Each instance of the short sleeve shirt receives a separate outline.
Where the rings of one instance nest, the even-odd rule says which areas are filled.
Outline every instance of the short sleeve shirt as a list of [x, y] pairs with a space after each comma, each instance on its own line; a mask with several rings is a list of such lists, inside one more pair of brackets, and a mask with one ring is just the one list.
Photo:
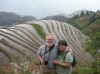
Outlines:
[[[59, 54], [56, 59], [57, 60], [61, 62], [68, 62], [72, 63], [73, 59], [73, 57], [70, 52], [66, 51], [64, 52]], [[66, 68], [58, 65], [56, 65], [56, 70], [57, 74], [69, 74], [71, 70], [71, 66]], [[65, 55], [65, 54], [66, 54], [67, 55]], [[65, 60], [64, 58], [65, 57]]]
[[41, 46], [40, 47], [37, 53], [37, 56], [42, 56], [42, 54], [44, 59], [44, 60], [48, 61], [48, 64], [46, 64], [47, 69], [48, 68], [54, 68], [53, 60], [54, 62], [54, 60], [57, 56], [58, 49], [58, 45], [56, 43], [53, 49], [45, 54], [44, 56], [43, 54], [50, 49], [45, 48], [46, 44]]

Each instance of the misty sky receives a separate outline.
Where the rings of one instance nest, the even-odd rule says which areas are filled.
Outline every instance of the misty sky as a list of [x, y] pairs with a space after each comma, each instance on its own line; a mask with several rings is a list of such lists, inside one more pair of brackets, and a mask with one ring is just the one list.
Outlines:
[[75, 11], [84, 9], [89, 10], [95, 11], [100, 10], [100, 0], [0, 0], [0, 11], [16, 12], [17, 13], [21, 15], [31, 15], [37, 18], [42, 18], [46, 16], [54, 15], [58, 14], [63, 13], [69, 14]]

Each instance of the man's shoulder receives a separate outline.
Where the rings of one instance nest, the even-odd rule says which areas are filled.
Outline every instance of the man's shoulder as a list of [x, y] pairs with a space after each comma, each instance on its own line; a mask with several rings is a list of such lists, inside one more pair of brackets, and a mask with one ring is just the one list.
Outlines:
[[58, 47], [58, 45], [56, 44], [54, 44], [54, 49], [57, 49]]
[[55, 47], [58, 47], [58, 44], [55, 43]]
[[55, 42], [55, 46], [58, 46], [57, 42], [56, 44]]
[[45, 45], [47, 44], [44, 44], [39, 47], [40, 49], [45, 48]]

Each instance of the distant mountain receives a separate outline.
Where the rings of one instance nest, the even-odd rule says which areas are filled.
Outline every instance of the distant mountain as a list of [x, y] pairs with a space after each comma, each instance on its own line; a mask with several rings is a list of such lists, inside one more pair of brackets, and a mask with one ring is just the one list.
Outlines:
[[57, 14], [59, 15], [49, 16], [48, 16], [42, 19], [43, 20], [54, 20], [62, 22], [66, 20], [64, 19], [67, 19], [68, 18], [66, 14]]
[[58, 21], [63, 22], [67, 19], [72, 17], [76, 15], [80, 15], [82, 11], [85, 13], [88, 11], [84, 9], [82, 10], [76, 11], [70, 14], [60, 14], [52, 16], [48, 16], [42, 19], [45, 20], [54, 20]]
[[68, 17], [73, 17], [73, 16], [78, 14], [79, 16], [83, 10], [84, 13], [85, 13], [89, 10], [84, 9], [82, 10], [79, 10], [74, 12], [68, 15]]
[[18, 24], [26, 22], [33, 20], [36, 20], [36, 18], [32, 16], [22, 16], [17, 14], [13, 12], [0, 12], [0, 26], [10, 25], [14, 24]]
[[77, 15], [77, 14], [72, 17], [68, 19], [66, 19], [66, 22], [72, 25], [81, 30], [84, 29], [88, 28], [94, 31], [100, 31], [100, 11], [99, 10], [96, 12], [91, 11], [87, 11], [83, 14], [82, 15], [82, 11], [80, 15]]

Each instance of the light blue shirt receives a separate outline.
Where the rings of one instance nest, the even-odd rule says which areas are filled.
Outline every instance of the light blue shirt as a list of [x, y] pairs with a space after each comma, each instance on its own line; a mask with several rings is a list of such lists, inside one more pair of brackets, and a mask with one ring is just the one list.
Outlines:
[[47, 48], [45, 49], [46, 44], [45, 44], [41, 46], [40, 47], [37, 53], [37, 56], [42, 56], [43, 55], [44, 60], [49, 61], [47, 62], [49, 63], [44, 65], [48, 68], [54, 68], [54, 66], [53, 62], [57, 55], [58, 49], [58, 45], [56, 43], [53, 49], [45, 54], [44, 56], [43, 54], [50, 49]]

